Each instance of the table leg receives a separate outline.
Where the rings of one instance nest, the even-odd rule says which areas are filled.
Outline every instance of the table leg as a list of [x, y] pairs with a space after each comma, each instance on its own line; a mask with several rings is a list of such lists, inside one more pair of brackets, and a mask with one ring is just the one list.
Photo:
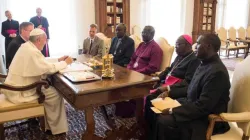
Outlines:
[[245, 49], [245, 54], [244, 59], [248, 56], [250, 45], [250, 43], [248, 43], [248, 46], [246, 50]]
[[95, 129], [95, 125], [94, 118], [93, 113], [94, 115], [94, 109], [91, 107], [87, 107], [89, 108], [85, 109], [85, 118], [87, 126], [86, 131], [82, 136], [82, 140], [92, 140], [101, 139], [95, 135], [94, 136]]

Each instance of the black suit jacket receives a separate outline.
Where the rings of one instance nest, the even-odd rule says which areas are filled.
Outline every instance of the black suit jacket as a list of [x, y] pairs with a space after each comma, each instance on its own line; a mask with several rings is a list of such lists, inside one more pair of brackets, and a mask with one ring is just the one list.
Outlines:
[[20, 34], [19, 36], [18, 36], [9, 43], [8, 48], [6, 54], [6, 68], [8, 69], [14, 57], [20, 46], [24, 43], [26, 42], [21, 38]]
[[[109, 54], [112, 54], [114, 57], [113, 62], [114, 60], [114, 63], [121, 66], [126, 67], [130, 61], [131, 57], [133, 54], [135, 50], [134, 43], [133, 39], [132, 39], [126, 35], [122, 38], [122, 39], [120, 44], [117, 49], [117, 51], [116, 49], [116, 45], [118, 41], [118, 38], [116, 37], [113, 38], [111, 44], [110, 51], [109, 49]], [[114, 54], [115, 50], [116, 50], [116, 54]]]
[[40, 25], [42, 25], [42, 27], [46, 28], [46, 32], [45, 30], [47, 37], [47, 39], [50, 39], [49, 31], [48, 26], [49, 28], [49, 24], [48, 21], [46, 17], [41, 16], [41, 24], [40, 21], [36, 15], [34, 18], [33, 16], [30, 20], [30, 22], [32, 22], [33, 23], [35, 28], [36, 28]]
[[5, 38], [5, 53], [7, 50], [8, 44], [10, 43], [13, 38], [9, 37], [9, 33], [8, 35], [7, 30], [11, 29], [16, 30], [17, 30], [17, 33], [15, 34], [19, 35], [19, 22], [15, 20], [11, 20], [11, 23], [9, 20], [5, 20], [7, 21], [2, 22], [2, 28], [1, 33]]

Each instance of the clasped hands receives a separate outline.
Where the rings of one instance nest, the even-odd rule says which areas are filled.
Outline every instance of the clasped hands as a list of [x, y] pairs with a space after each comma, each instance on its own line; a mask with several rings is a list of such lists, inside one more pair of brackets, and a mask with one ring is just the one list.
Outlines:
[[17, 36], [14, 32], [13, 34], [11, 34], [8, 36], [13, 38]]
[[64, 56], [58, 59], [59, 63], [61, 61], [65, 61], [67, 64], [68, 65], [72, 63], [73, 63], [73, 59], [69, 56]]

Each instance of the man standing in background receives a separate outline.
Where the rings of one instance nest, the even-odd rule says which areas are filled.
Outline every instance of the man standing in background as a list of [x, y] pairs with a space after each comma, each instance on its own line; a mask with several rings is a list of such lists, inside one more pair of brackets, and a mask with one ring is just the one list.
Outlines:
[[7, 20], [3, 22], [2, 23], [2, 28], [1, 33], [5, 38], [5, 56], [6, 58], [6, 54], [8, 46], [8, 45], [12, 40], [14, 38], [19, 34], [19, 22], [15, 20], [12, 19], [12, 15], [10, 11], [6, 10], [8, 11], [5, 11], [5, 15], [7, 18]]
[[[37, 16], [31, 18], [30, 21], [31, 22], [33, 23], [35, 28], [39, 28], [43, 30], [46, 34], [47, 35], [47, 39], [49, 40], [50, 39], [48, 27], [49, 27], [49, 25], [48, 21], [46, 17], [41, 16], [42, 12], [42, 9], [41, 8], [37, 8], [36, 10]], [[49, 57], [50, 56], [49, 53], [48, 41], [47, 40], [47, 42], [44, 47], [42, 51], [42, 53], [45, 57]]]

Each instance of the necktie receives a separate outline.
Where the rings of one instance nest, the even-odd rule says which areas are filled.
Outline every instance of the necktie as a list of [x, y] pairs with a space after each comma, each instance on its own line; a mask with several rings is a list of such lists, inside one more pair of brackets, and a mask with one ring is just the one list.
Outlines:
[[89, 53], [88, 53], [89, 55], [92, 47], [92, 38], [90, 41]]
[[115, 53], [116, 55], [116, 52], [120, 44], [122, 39], [118, 39], [115, 49], [114, 55]]

